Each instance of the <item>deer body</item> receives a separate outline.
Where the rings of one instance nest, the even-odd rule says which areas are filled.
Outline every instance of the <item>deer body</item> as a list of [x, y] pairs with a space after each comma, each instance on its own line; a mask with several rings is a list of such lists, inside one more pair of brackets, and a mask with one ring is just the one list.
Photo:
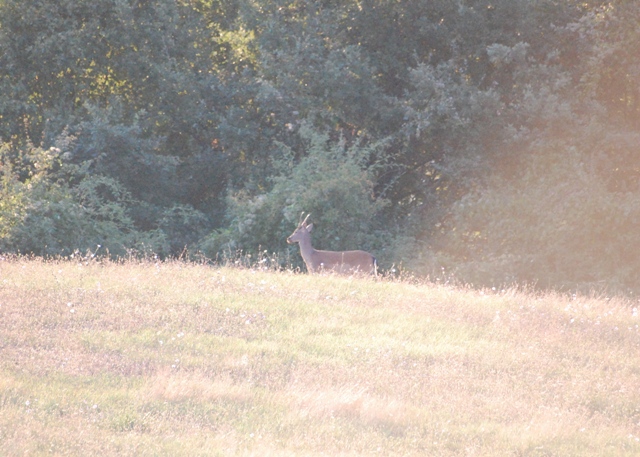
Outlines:
[[376, 274], [377, 264], [375, 257], [367, 252], [361, 250], [345, 251], [333, 251], [317, 250], [312, 247], [311, 240], [311, 231], [313, 228], [313, 224], [306, 224], [309, 215], [300, 223], [295, 231], [287, 239], [288, 244], [298, 243], [300, 248], [301, 255], [307, 267], [308, 273], [313, 273], [325, 271], [346, 274], [362, 273], [367, 274]]

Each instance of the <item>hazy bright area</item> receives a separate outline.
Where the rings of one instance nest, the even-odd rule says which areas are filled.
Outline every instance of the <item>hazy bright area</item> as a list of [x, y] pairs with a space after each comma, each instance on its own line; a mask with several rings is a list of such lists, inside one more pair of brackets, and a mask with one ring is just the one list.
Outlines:
[[640, 338], [637, 302], [626, 299], [576, 297], [511, 290], [473, 290], [438, 284], [303, 275], [291, 273], [222, 268], [183, 263], [11, 260], [0, 261], [0, 456], [37, 455], [185, 455], [390, 455], [533, 456], [640, 455]]

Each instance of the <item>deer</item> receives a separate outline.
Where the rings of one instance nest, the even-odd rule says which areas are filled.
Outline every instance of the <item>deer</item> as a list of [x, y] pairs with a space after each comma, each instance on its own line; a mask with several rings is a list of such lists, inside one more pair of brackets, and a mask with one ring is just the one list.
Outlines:
[[311, 240], [311, 234], [313, 227], [313, 223], [307, 224], [310, 214], [308, 214], [302, 221], [303, 212], [300, 217], [300, 221], [296, 229], [286, 240], [288, 244], [299, 243], [300, 252], [309, 273], [330, 272], [341, 274], [370, 274], [377, 275], [377, 262], [375, 257], [371, 254], [362, 250], [342, 251], [335, 251], [317, 250], [312, 247]]

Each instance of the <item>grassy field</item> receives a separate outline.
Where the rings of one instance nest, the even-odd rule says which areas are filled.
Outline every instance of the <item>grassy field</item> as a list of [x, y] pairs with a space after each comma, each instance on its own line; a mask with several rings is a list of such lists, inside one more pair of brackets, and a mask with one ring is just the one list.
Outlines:
[[251, 455], [546, 456], [640, 456], [640, 319], [633, 300], [575, 297], [507, 291], [474, 291], [446, 286], [218, 268], [180, 263], [97, 263], [0, 260], [0, 456], [45, 455], [145, 456]]

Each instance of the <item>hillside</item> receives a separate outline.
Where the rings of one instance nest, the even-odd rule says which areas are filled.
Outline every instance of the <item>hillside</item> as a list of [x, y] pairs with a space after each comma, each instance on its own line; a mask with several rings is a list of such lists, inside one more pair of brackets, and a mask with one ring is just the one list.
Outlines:
[[300, 275], [179, 263], [5, 260], [0, 261], [0, 455], [185, 455], [431, 455], [518, 456], [640, 455], [640, 338], [636, 302], [621, 299], [572, 297], [514, 291], [473, 291], [442, 285]]

